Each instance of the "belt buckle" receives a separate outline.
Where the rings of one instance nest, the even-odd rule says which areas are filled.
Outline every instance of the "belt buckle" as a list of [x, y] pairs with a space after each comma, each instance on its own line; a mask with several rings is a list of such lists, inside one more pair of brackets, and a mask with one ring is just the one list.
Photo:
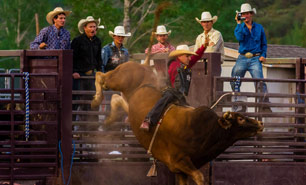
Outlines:
[[92, 75], [93, 74], [93, 70], [90, 70], [84, 73], [87, 75]]
[[245, 57], [250, 58], [254, 57], [253, 56], [253, 54], [249, 52], [248, 51], [245, 55]]

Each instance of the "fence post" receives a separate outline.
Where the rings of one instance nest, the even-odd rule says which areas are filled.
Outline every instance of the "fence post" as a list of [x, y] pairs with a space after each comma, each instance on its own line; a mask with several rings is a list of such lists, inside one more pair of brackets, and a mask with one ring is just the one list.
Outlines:
[[192, 72], [191, 83], [188, 98], [187, 96], [187, 101], [191, 106], [198, 107], [203, 105], [211, 107], [210, 106], [212, 105], [213, 97], [213, 93], [214, 77], [216, 76], [220, 76], [221, 72], [221, 54], [219, 53], [204, 53], [203, 58], [203, 62], [199, 62], [195, 64], [196, 65], [192, 67]]
[[60, 89], [61, 93], [60, 92], [61, 104], [61, 116], [60, 114], [61, 120], [61, 139], [62, 143], [61, 147], [63, 155], [63, 166], [63, 170], [66, 184], [67, 182], [70, 174], [70, 165], [72, 153], [72, 61], [73, 55], [72, 50], [64, 50], [60, 52], [59, 61], [59, 69], [58, 67], [60, 77], [61, 85]]

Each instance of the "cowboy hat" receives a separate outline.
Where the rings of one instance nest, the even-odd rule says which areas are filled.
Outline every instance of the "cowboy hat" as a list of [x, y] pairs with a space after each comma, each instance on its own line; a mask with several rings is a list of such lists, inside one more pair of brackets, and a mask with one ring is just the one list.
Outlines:
[[206, 11], [208, 12], [202, 12], [201, 16], [201, 20], [200, 20], [197, 18], [195, 18], [197, 22], [201, 24], [201, 22], [206, 21], [213, 21], [214, 24], [217, 20], [219, 18], [217, 16], [213, 16], [213, 18], [210, 13], [211, 12]]
[[156, 32], [153, 32], [153, 34], [158, 35], [170, 35], [171, 34], [171, 30], [170, 29], [167, 33], [166, 27], [164, 25], [160, 25], [158, 26], [157, 27]]
[[49, 12], [46, 17], [47, 22], [51, 25], [53, 24], [53, 18], [57, 15], [61, 13], [63, 13], [67, 16], [72, 12], [70, 11], [65, 11], [60, 7], [56, 7], [54, 10]]
[[125, 33], [124, 27], [122, 26], [116, 26], [114, 30], [114, 32], [110, 31], [109, 30], [109, 34], [112, 38], [114, 35], [119, 36], [127, 37], [131, 36], [131, 35], [130, 31], [129, 33]]
[[178, 45], [174, 51], [170, 52], [169, 56], [170, 58], [173, 57], [179, 56], [184, 54], [191, 55], [198, 55], [194, 52], [190, 51], [188, 46], [186, 45]]
[[78, 28], [80, 33], [83, 34], [84, 32], [84, 27], [87, 23], [94, 22], [96, 23], [97, 28], [105, 29], [104, 28], [104, 26], [103, 25], [99, 25], [100, 23], [100, 17], [99, 19], [95, 19], [91, 16], [89, 16], [85, 19], [81, 19], [78, 24]]
[[240, 12], [239, 12], [236, 10], [237, 13], [254, 12], [252, 13], [256, 14], [256, 9], [254, 8], [252, 9], [250, 4], [246, 3], [245, 3], [241, 5], [241, 9]]

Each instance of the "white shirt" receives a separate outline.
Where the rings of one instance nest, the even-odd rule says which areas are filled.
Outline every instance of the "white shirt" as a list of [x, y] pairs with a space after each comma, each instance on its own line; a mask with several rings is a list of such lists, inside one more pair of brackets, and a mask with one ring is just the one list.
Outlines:
[[[207, 53], [214, 52], [221, 53], [221, 63], [223, 63], [224, 59], [224, 43], [223, 38], [220, 32], [212, 28], [208, 33], [209, 42], [209, 46], [206, 48], [205, 52]], [[196, 50], [202, 46], [205, 42], [206, 38], [204, 31], [202, 34], [198, 35], [198, 37], [197, 37], [194, 49], [194, 51], [198, 51]], [[210, 44], [215, 43], [212, 45]]]

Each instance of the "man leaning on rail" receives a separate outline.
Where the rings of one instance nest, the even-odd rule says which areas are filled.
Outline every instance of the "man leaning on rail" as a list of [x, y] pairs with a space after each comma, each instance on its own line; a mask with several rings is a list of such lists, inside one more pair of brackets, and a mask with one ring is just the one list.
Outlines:
[[[101, 71], [102, 60], [101, 57], [101, 40], [96, 36], [98, 28], [104, 28], [104, 26], [100, 24], [100, 19], [95, 19], [91, 16], [89, 16], [85, 19], [81, 19], [78, 24], [78, 29], [81, 35], [80, 35], [73, 39], [71, 46], [73, 50], [73, 90], [95, 90], [94, 80], [95, 71]], [[98, 121], [98, 115], [84, 115], [82, 116], [78, 116], [77, 121]], [[78, 110], [90, 110], [90, 105], [84, 104], [86, 105], [79, 105]], [[91, 100], [93, 96], [89, 95], [81, 95], [79, 99], [86, 100]], [[92, 76], [93, 79], [80, 79], [81, 76]]]

